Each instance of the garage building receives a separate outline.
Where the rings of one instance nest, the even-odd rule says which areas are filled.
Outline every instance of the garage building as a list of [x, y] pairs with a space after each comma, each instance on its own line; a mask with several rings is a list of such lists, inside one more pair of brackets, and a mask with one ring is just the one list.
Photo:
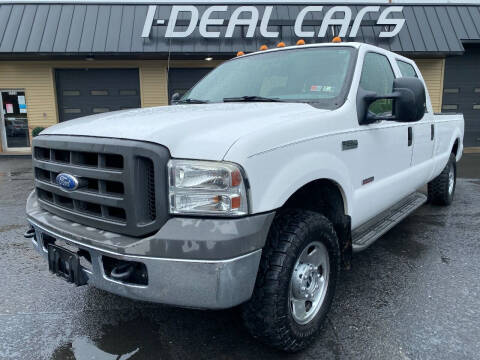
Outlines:
[[167, 105], [173, 93], [184, 93], [211, 69], [240, 51], [249, 52], [258, 50], [262, 44], [273, 48], [281, 41], [291, 46], [301, 39], [308, 43], [330, 42], [338, 34], [346, 41], [358, 41], [374, 44], [412, 58], [416, 61], [427, 83], [435, 111], [464, 113], [466, 121], [465, 147], [480, 147], [480, 5], [468, 4], [397, 4], [346, 3], [296, 2], [290, 3], [258, 2], [219, 1], [179, 3], [121, 1], [117, 2], [48, 1], [0, 1], [0, 139], [0, 151], [6, 153], [30, 152], [32, 130], [87, 115], [131, 108]]

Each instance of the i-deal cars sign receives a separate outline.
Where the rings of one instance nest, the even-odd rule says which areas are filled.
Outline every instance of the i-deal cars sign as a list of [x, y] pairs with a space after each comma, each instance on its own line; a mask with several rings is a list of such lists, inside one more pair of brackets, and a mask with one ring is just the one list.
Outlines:
[[[231, 38], [237, 25], [246, 28], [245, 38], [253, 38], [259, 24], [259, 34], [265, 38], [279, 38], [279, 32], [270, 30], [271, 16], [274, 6], [265, 6], [262, 15], [257, 7], [252, 5], [236, 7], [228, 19], [224, 17], [229, 9], [229, 5], [217, 5], [208, 7], [201, 13], [195, 5], [172, 5], [168, 19], [154, 19], [157, 6], [152, 4], [148, 9], [142, 34], [142, 38], [149, 38], [153, 25], [166, 25], [165, 38], [185, 38], [191, 35], [197, 27], [201, 36], [205, 38]], [[325, 12], [323, 6], [312, 5], [302, 8], [298, 14], [293, 24], [295, 36], [303, 38], [325, 37], [330, 26], [336, 26], [340, 28], [337, 36], [355, 38], [357, 34], [363, 19], [369, 13], [380, 13], [374, 25], [385, 26], [378, 36], [382, 38], [388, 38], [393, 37], [399, 33], [405, 22], [402, 14], [403, 6], [387, 6], [380, 11], [380, 6], [365, 6], [358, 11], [357, 15], [353, 19], [351, 7], [347, 6], [333, 6]], [[313, 15], [313, 22], [318, 19], [314, 25], [321, 25], [318, 33], [304, 29], [306, 17]], [[209, 26], [224, 27], [223, 31], [209, 29]], [[395, 13], [399, 13], [401, 17], [396, 19], [390, 16]], [[307, 25], [312, 25], [311, 19]], [[178, 19], [181, 14], [182, 20]]]

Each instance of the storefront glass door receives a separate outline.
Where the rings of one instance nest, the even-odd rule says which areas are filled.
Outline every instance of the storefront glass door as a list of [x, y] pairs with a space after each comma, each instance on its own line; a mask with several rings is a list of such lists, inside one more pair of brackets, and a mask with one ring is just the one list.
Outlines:
[[25, 97], [25, 92], [22, 90], [0, 90], [1, 119], [2, 143], [4, 150], [18, 150], [27, 149], [30, 147], [30, 143], [28, 127], [27, 108]]

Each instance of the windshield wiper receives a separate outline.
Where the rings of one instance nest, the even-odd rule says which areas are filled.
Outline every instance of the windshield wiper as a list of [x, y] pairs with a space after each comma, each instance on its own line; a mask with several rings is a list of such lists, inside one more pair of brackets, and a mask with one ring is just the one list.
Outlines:
[[204, 100], [189, 98], [185, 98], [187, 99], [183, 99], [176, 102], [179, 103], [196, 104], [204, 104], [208, 102]]
[[228, 97], [223, 99], [224, 102], [279, 102], [283, 101], [278, 98], [271, 98], [259, 96], [242, 96], [240, 97]]

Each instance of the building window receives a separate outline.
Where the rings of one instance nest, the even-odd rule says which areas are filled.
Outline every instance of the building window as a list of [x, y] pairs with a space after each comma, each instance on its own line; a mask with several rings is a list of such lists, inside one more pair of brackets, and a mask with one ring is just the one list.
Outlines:
[[63, 93], [64, 96], [80, 96], [80, 91], [78, 90], [64, 90]]
[[121, 90], [119, 91], [119, 95], [124, 96], [135, 96], [137, 95], [137, 91], [134, 89], [132, 90]]
[[77, 108], [64, 108], [64, 113], [67, 114], [77, 114], [81, 113], [81, 109]]
[[459, 88], [445, 88], [444, 91], [445, 94], [458, 94], [459, 92]]
[[480, 105], [478, 104], [474, 104], [473, 106], [473, 110], [480, 110]]
[[90, 93], [93, 96], [108, 96], [109, 94], [108, 90], [91, 90]]
[[454, 111], [458, 110], [458, 105], [454, 104], [446, 104], [442, 106], [442, 110], [447, 111]]
[[0, 90], [1, 120], [0, 128], [3, 134], [2, 139], [4, 149], [26, 148], [30, 147], [26, 99], [24, 90]]
[[475, 88], [474, 91], [476, 93], [480, 93], [480, 88]]
[[92, 111], [94, 113], [101, 113], [108, 112], [111, 110], [108, 108], [93, 108]]

